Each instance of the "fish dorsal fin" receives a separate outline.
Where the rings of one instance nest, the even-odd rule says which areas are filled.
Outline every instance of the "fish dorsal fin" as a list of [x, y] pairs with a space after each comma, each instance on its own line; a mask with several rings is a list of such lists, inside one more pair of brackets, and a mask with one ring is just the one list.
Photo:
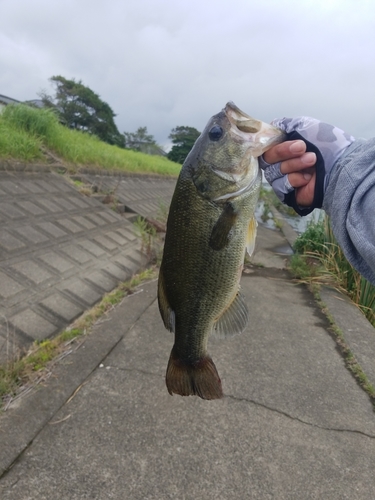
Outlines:
[[166, 293], [165, 288], [164, 279], [161, 270], [159, 274], [158, 285], [158, 301], [160, 313], [162, 317], [165, 326], [170, 332], [175, 332], [175, 314], [169, 304]]
[[255, 246], [255, 242], [257, 230], [257, 225], [258, 225], [256, 220], [254, 216], [250, 221], [248, 227], [247, 237], [246, 242], [246, 250], [250, 258], [254, 250]]
[[231, 233], [232, 229], [236, 222], [237, 218], [237, 214], [232, 204], [228, 202], [226, 203], [222, 212], [220, 216], [212, 230], [210, 237], [209, 243], [211, 247], [215, 250], [221, 250], [226, 247], [229, 243], [231, 239]]
[[249, 317], [248, 309], [243, 297], [238, 290], [234, 299], [229, 306], [218, 319], [214, 325], [212, 332], [212, 336], [216, 338], [225, 338], [242, 333], [247, 325]]

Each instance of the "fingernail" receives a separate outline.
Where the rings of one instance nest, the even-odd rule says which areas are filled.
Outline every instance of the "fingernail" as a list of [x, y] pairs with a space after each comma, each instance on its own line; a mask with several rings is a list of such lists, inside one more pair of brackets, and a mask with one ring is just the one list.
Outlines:
[[310, 180], [312, 178], [312, 174], [306, 173], [304, 173], [303, 176], [305, 180]]
[[305, 143], [301, 140], [297, 140], [297, 141], [291, 144], [290, 147], [290, 152], [294, 154], [303, 153], [305, 150]]
[[301, 160], [304, 164], [308, 165], [312, 165], [315, 164], [316, 160], [316, 154], [312, 152], [307, 152], [309, 153], [305, 153], [302, 157], [301, 155]]

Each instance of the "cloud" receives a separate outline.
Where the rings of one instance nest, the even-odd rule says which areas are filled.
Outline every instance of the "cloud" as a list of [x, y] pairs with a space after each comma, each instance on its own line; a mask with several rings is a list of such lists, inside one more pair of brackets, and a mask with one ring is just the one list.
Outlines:
[[171, 129], [177, 125], [191, 125], [201, 130], [210, 117], [217, 112], [230, 100], [255, 117], [268, 121], [277, 116], [312, 115], [342, 127], [355, 135], [375, 136], [375, 123], [369, 112], [369, 103], [373, 101], [375, 70], [373, 62], [375, 12], [372, 2], [363, 0], [359, 9], [358, 0], [286, 0], [282, 2], [274, 0], [253, 1], [249, 0], [193, 0], [189, 2], [164, 0], [139, 0], [135, 2], [92, 0], [67, 0], [63, 2], [50, 2], [46, 0], [4, 0], [2, 4], [2, 15], [0, 19], [0, 93], [19, 99], [32, 99], [42, 88], [50, 90], [48, 78], [57, 74], [81, 80], [104, 99], [117, 114], [116, 121], [120, 131], [133, 131], [145, 125], [161, 144], [166, 143]]

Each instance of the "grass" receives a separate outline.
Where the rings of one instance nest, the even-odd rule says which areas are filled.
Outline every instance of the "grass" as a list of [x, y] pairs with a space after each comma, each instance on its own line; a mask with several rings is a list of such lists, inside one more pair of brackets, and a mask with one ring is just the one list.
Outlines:
[[130, 280], [123, 283], [113, 291], [105, 295], [101, 301], [94, 307], [86, 312], [69, 327], [53, 338], [34, 343], [27, 354], [15, 360], [11, 360], [4, 365], [0, 365], [0, 410], [12, 401], [16, 395], [22, 394], [26, 387], [31, 387], [37, 383], [43, 376], [49, 366], [66, 355], [68, 346], [77, 339], [89, 333], [96, 321], [111, 310], [118, 304], [129, 294], [133, 293], [135, 287], [144, 281], [152, 279], [156, 276], [156, 272], [154, 268], [150, 268], [136, 275]]
[[375, 325], [375, 288], [366, 280], [350, 265], [336, 241], [327, 217], [324, 221], [310, 225], [305, 232], [296, 241], [294, 247], [295, 252], [290, 261], [290, 266], [293, 273], [300, 281], [307, 284], [313, 293], [317, 303], [330, 324], [330, 330], [340, 350], [346, 365], [357, 381], [370, 397], [375, 408], [375, 388], [370, 382], [346, 341], [343, 333], [335, 323], [320, 295], [320, 285], [332, 286], [350, 297], [353, 302], [359, 307], [374, 327]]
[[294, 209], [282, 203], [271, 188], [265, 188], [262, 184], [260, 192], [259, 200], [263, 201], [264, 205], [264, 213], [265, 219], [267, 219], [267, 215], [270, 211], [272, 206], [278, 210], [281, 213], [291, 216], [298, 216], [294, 210]]
[[156, 234], [156, 229], [152, 226], [142, 217], [138, 216], [136, 220], [133, 225], [134, 225], [137, 234], [141, 239], [142, 244], [141, 245], [141, 251], [145, 253], [150, 260]]
[[60, 124], [54, 112], [49, 109], [38, 109], [22, 104], [17, 105], [7, 105], [0, 117], [0, 157], [7, 159], [12, 159], [31, 162], [42, 162], [46, 160], [41, 148], [46, 148], [62, 159], [71, 173], [76, 173], [82, 167], [86, 167], [137, 173], [149, 173], [171, 176], [177, 176], [182, 166], [173, 162], [162, 156], [150, 155], [113, 146], [101, 141], [95, 136], [79, 131], [70, 129]]
[[349, 297], [360, 309], [375, 328], [375, 287], [369, 282], [349, 263], [334, 236], [328, 217], [320, 223], [310, 225], [305, 232], [296, 241], [294, 247], [296, 253], [291, 260], [291, 269], [296, 276], [306, 281], [312, 281], [333, 286]]
[[41, 160], [43, 155], [40, 148], [42, 143], [40, 139], [31, 135], [24, 131], [13, 127], [4, 121], [0, 114], [0, 157], [7, 159], [17, 159], [27, 161], [32, 161]]
[[319, 292], [319, 287], [315, 286], [312, 287], [315, 298], [323, 313], [326, 317], [330, 324], [332, 333], [341, 352], [346, 366], [353, 375], [359, 384], [370, 397], [375, 409], [375, 387], [371, 383], [346, 342], [343, 333], [335, 323], [326, 306], [321, 299]]

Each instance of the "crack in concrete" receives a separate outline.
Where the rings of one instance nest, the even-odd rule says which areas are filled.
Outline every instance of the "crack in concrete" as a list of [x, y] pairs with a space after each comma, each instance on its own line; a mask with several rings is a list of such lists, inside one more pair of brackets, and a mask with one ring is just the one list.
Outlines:
[[231, 395], [225, 395], [224, 398], [230, 399], [239, 402], [246, 402], [266, 409], [284, 416], [292, 420], [294, 420], [306, 425], [323, 430], [337, 432], [344, 432], [358, 434], [371, 439], [375, 439], [375, 435], [366, 433], [362, 431], [354, 429], [346, 429], [334, 428], [326, 427], [303, 420], [297, 417], [291, 415], [286, 412], [259, 402], [246, 398], [242, 398]]
[[[315, 428], [327, 431], [358, 434], [371, 439], [375, 439], [375, 435], [363, 432], [359, 430], [342, 428], [326, 427], [306, 421], [300, 418], [291, 415], [286, 412], [251, 399], [237, 397], [229, 394], [225, 394], [223, 399], [229, 399], [238, 402], [243, 402], [250, 403], [254, 405], [276, 413], [285, 417], [291, 420], [297, 421], [305, 425]], [[139, 369], [135, 368], [126, 368], [109, 365], [114, 369], [127, 372], [136, 372], [151, 376], [156, 376], [161, 377], [161, 375], [157, 373]]]

